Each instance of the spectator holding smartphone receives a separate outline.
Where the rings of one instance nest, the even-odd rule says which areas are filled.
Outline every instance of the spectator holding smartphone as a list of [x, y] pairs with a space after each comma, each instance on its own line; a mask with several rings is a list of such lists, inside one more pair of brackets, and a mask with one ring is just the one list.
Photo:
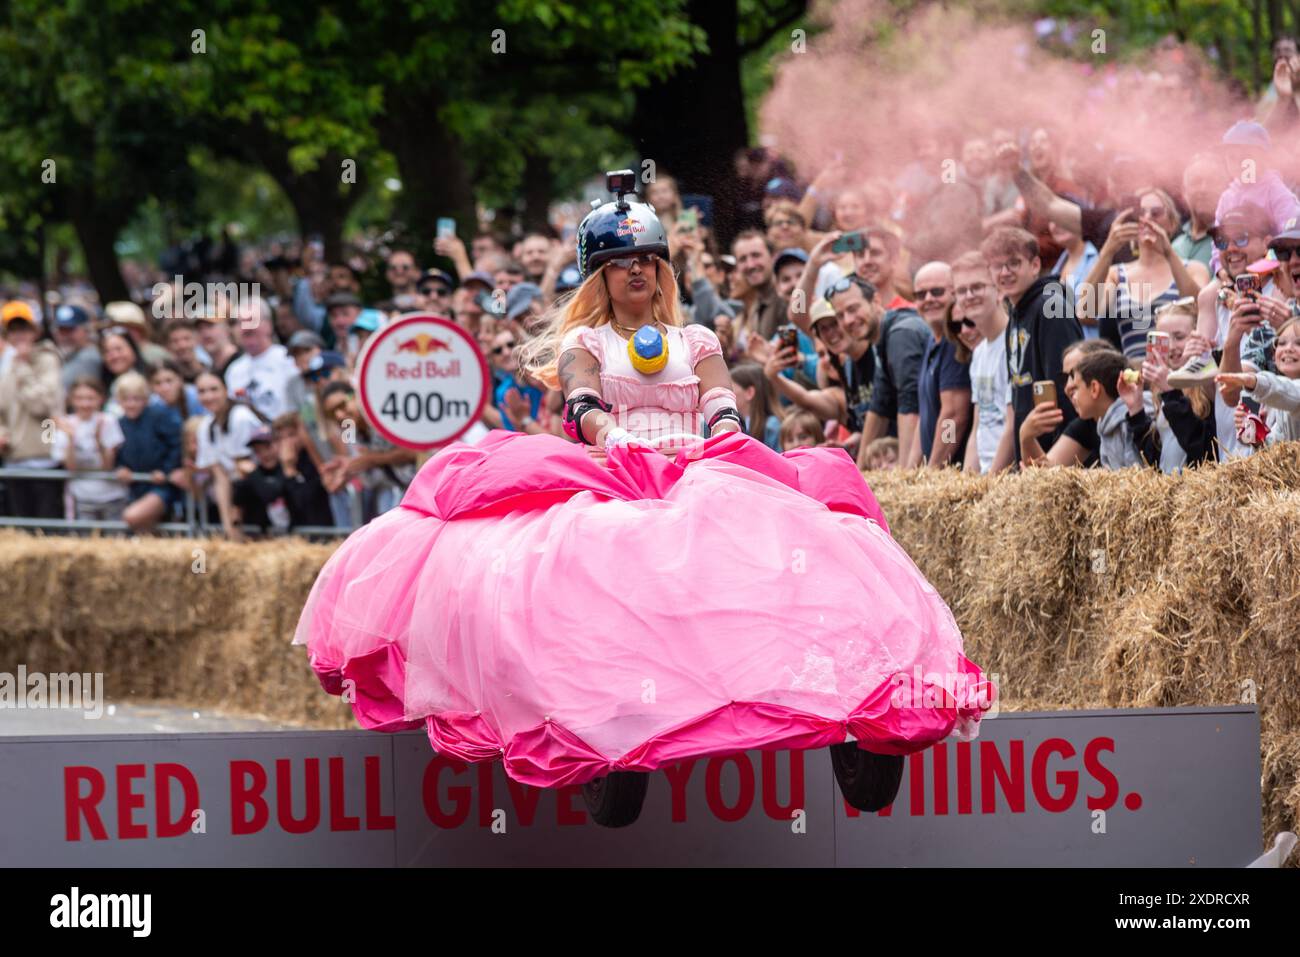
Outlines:
[[1156, 315], [1156, 333], [1167, 346], [1151, 344], [1142, 367], [1142, 375], [1149, 389], [1156, 416], [1152, 423], [1143, 405], [1132, 390], [1121, 393], [1129, 407], [1133, 437], [1142, 458], [1166, 473], [1178, 472], [1188, 465], [1195, 465], [1218, 458], [1212, 398], [1200, 386], [1179, 390], [1168, 385], [1169, 372], [1180, 363], [1187, 342], [1191, 337], [1197, 313], [1196, 299], [1188, 297], [1162, 308]]
[[[114, 382], [115, 398], [122, 411], [119, 423], [124, 439], [117, 456], [119, 481], [129, 484], [127, 493], [128, 503], [121, 518], [138, 534], [149, 531], [170, 514], [177, 493], [168, 476], [181, 465], [181, 419], [175, 409], [161, 402], [150, 402], [151, 390], [145, 377], [135, 372], [126, 372]], [[133, 481], [130, 473], [150, 473], [150, 481]]]
[[[1060, 404], [1045, 403], [1037, 405], [1022, 424], [1019, 432], [1022, 466], [1051, 465], [1098, 465], [1107, 469], [1117, 469], [1141, 464], [1128, 407], [1120, 389], [1138, 389], [1140, 402], [1140, 378], [1120, 352], [1102, 340], [1081, 340], [1065, 350], [1061, 363], [1067, 374], [1065, 398], [1077, 411], [1077, 416], [1048, 451], [1043, 449], [1040, 438], [1061, 426], [1064, 415]], [[1125, 382], [1125, 372], [1134, 380]]]
[[[1086, 280], [1085, 294], [1077, 301], [1077, 313], [1081, 320], [1099, 320], [1100, 335], [1112, 343], [1132, 362], [1142, 361], [1146, 350], [1146, 333], [1151, 330], [1156, 310], [1182, 297], [1196, 296], [1209, 279], [1208, 270], [1198, 262], [1184, 263], [1175, 252], [1169, 238], [1178, 226], [1178, 212], [1173, 200], [1162, 190], [1147, 187], [1136, 192], [1137, 207], [1123, 210], [1116, 218]], [[1114, 264], [1118, 251], [1134, 247], [1138, 249], [1137, 261]], [[1143, 290], [1151, 290], [1151, 296], [1144, 296]]]
[[1067, 347], [1083, 338], [1081, 326], [1074, 314], [1072, 297], [1055, 276], [1039, 276], [1041, 268], [1037, 240], [1025, 230], [1003, 226], [986, 238], [980, 249], [989, 266], [999, 295], [1005, 298], [1010, 319], [1005, 333], [1010, 399], [1003, 441], [996, 458], [1020, 462], [1021, 443], [1016, 441], [1022, 426], [1034, 408], [1032, 383], [1047, 380], [1054, 381], [1061, 416], [1048, 431], [1035, 436], [1042, 449], [1048, 450], [1076, 415], [1065, 389], [1068, 376], [1062, 361]]

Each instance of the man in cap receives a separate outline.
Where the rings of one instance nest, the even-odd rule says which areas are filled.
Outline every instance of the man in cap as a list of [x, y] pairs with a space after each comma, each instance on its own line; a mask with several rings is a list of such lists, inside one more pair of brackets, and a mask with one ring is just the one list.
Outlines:
[[430, 268], [421, 276], [418, 286], [418, 292], [423, 297], [425, 309], [441, 316], [451, 316], [452, 296], [456, 283], [449, 273], [437, 268]]
[[[39, 340], [39, 328], [31, 307], [23, 301], [10, 301], [0, 308], [0, 323], [5, 341], [14, 350], [8, 367], [0, 377], [0, 454], [9, 468], [51, 469], [55, 467], [51, 443], [47, 441], [46, 423], [64, 412], [64, 392], [61, 379], [61, 362], [57, 349], [47, 340]], [[20, 517], [57, 519], [64, 517], [63, 483], [57, 480], [35, 479], [7, 479], [6, 483], [11, 513]]]
[[1248, 204], [1259, 206], [1269, 215], [1269, 233], [1279, 231], [1288, 220], [1300, 218], [1300, 200], [1284, 183], [1271, 162], [1272, 151], [1269, 133], [1261, 124], [1250, 121], [1238, 121], [1224, 134], [1220, 147], [1231, 181], [1220, 197], [1216, 210], [1215, 221], [1220, 223], [1228, 212]]
[[350, 337], [350, 330], [362, 308], [360, 299], [352, 293], [335, 293], [326, 299], [326, 322], [321, 331], [321, 336], [327, 346], [347, 356], [353, 352], [355, 346]]
[[545, 313], [543, 293], [541, 288], [530, 282], [516, 284], [510, 289], [506, 298], [506, 323], [515, 327], [520, 337], [528, 337], [538, 333], [538, 323]]
[[54, 337], [63, 361], [62, 372], [62, 385], [66, 393], [78, 378], [87, 377], [98, 379], [102, 373], [102, 363], [98, 348], [91, 340], [90, 329], [91, 318], [87, 309], [80, 305], [64, 303], [55, 309]]

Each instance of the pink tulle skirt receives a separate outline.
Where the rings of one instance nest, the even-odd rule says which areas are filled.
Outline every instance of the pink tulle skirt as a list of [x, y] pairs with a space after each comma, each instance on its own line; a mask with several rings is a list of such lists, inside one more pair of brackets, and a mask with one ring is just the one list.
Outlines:
[[362, 726], [387, 731], [424, 727], [435, 750], [467, 761], [502, 759], [511, 778], [540, 787], [578, 784], [613, 770], [652, 770], [685, 758], [760, 749], [815, 748], [854, 738], [878, 753], [907, 754], [951, 735], [972, 738], [992, 691], [977, 668], [964, 657], [961, 635], [946, 604], [890, 535], [878, 505], [850, 458], [842, 450], [810, 449], [779, 455], [746, 435], [723, 433], [673, 458], [645, 449], [615, 449], [603, 463], [558, 437], [497, 432], [476, 445], [448, 449], [424, 465], [399, 507], [355, 532], [325, 564], [302, 614], [296, 633], [326, 691], [346, 696]]

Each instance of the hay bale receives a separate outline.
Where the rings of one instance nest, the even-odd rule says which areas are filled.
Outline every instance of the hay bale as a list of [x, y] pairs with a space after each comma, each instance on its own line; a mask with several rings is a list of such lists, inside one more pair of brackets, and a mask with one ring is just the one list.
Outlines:
[[927, 578], [950, 603], [965, 585], [961, 575], [961, 556], [965, 549], [963, 538], [964, 517], [968, 508], [985, 496], [994, 481], [990, 477], [970, 474], [954, 469], [930, 470], [919, 469], [904, 472], [889, 470], [865, 473], [868, 483], [880, 503], [893, 535]]
[[[1263, 798], [1262, 819], [1264, 838], [1261, 851], [1269, 849], [1277, 833], [1284, 831], [1300, 832], [1300, 733], [1273, 736], [1264, 740], [1261, 785]], [[1294, 853], [1288, 867], [1300, 867], [1300, 862]]]

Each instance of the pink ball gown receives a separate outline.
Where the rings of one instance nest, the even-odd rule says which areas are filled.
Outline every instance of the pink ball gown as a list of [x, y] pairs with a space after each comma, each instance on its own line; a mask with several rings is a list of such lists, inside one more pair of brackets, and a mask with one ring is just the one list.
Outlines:
[[[448, 447], [425, 464], [397, 508], [353, 533], [327, 562], [313, 588], [295, 634], [327, 691], [347, 694], [359, 723], [375, 730], [425, 728], [435, 750], [466, 761], [502, 759], [512, 779], [546, 787], [580, 784], [613, 771], [649, 771], [687, 758], [755, 749], [808, 749], [855, 739], [872, 752], [902, 755], [950, 736], [973, 737], [990, 688], [963, 652], [962, 637], [946, 604], [890, 535], [880, 508], [846, 452], [821, 447], [778, 454], [743, 433], [723, 433], [668, 455], [644, 448], [613, 448], [605, 459], [561, 438], [497, 431], [477, 444]], [[569, 334], [601, 360], [603, 397], [626, 411], [630, 430], [642, 436], [699, 430], [697, 362], [720, 351], [713, 332], [695, 325], [669, 331], [669, 366], [649, 377], [632, 370], [621, 339], [607, 326]]]

